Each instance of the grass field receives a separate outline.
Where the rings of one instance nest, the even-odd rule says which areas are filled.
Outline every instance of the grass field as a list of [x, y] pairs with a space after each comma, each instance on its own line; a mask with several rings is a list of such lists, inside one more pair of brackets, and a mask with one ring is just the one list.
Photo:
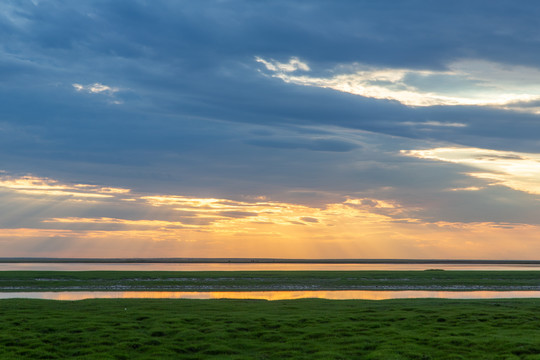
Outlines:
[[201, 271], [170, 272], [154, 271], [0, 271], [0, 291], [70, 291], [74, 290], [105, 291], [109, 290], [202, 291], [224, 291], [299, 290], [540, 290], [540, 271], [242, 271], [213, 272]]
[[[451, 300], [427, 299], [370, 301], [309, 299], [280, 301], [235, 300], [100, 299], [79, 301], [58, 301], [19, 299], [0, 300], [0, 359], [338, 359], [540, 359], [540, 300]], [[215, 272], [68, 271], [1, 271], [0, 276], [0, 291], [141, 290], [215, 291], [284, 290], [344, 290], [349, 289], [384, 290], [540, 290], [540, 272], [534, 271], [283, 271]]]
[[135, 299], [67, 301], [14, 299], [0, 301], [0, 359], [7, 359], [318, 359], [540, 359], [540, 301], [531, 299], [521, 300], [438, 300], [433, 299], [366, 301], [339, 301], [310, 299], [286, 301], [223, 300], [139, 300]]

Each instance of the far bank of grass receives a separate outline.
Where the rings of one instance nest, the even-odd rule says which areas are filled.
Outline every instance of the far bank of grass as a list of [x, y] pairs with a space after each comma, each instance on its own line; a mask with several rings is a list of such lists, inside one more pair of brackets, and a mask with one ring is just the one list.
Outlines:
[[117, 290], [182, 291], [226, 291], [297, 290], [540, 290], [540, 271], [433, 271], [176, 271], [172, 272], [164, 271], [0, 271], [0, 291], [71, 291], [82, 290], [97, 291]]
[[0, 301], [0, 359], [7, 359], [318, 359], [540, 359], [540, 301], [531, 299], [519, 300], [441, 300], [433, 299], [366, 301], [337, 301], [314, 299], [283, 301], [221, 300], [148, 300], [134, 299], [59, 301], [15, 299]]

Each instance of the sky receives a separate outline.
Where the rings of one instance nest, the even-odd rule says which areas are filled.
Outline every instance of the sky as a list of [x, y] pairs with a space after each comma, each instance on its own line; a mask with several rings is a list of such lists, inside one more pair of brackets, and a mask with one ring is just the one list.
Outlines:
[[440, 1], [416, 0], [392, 1], [287, 1], [46, 0], [5, 0], [0, 3], [0, 257], [223, 257], [429, 259], [540, 259], [540, 34], [537, 29], [540, 7], [536, 1]]

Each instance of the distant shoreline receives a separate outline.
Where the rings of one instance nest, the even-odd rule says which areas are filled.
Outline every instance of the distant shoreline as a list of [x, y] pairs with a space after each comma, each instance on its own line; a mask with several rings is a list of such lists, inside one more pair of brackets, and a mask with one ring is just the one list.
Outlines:
[[270, 258], [34, 258], [15, 257], [11, 258], [0, 258], [0, 263], [116, 263], [127, 264], [131, 263], [135, 264], [152, 263], [195, 264], [242, 264], [246, 263], [255, 264], [351, 264], [467, 264], [472, 265], [476, 264], [481, 265], [540, 265], [540, 260], [481, 260], [451, 259], [292, 259]]

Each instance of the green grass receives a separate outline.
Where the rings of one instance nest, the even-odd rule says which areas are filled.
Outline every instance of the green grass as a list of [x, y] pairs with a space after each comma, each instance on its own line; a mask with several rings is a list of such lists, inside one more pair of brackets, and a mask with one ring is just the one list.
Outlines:
[[540, 301], [532, 299], [512, 300], [441, 300], [433, 299], [366, 301], [337, 301], [313, 299], [278, 301], [230, 300], [150, 300], [146, 299], [63, 301], [13, 299], [0, 301], [0, 359], [7, 359], [309, 359], [540, 359]]
[[285, 290], [351, 290], [355, 289], [376, 290], [402, 290], [406, 289], [425, 290], [540, 290], [540, 271], [230, 271], [180, 271], [174, 272], [154, 271], [3, 271], [0, 274], [0, 291], [58, 291], [81, 290], [162, 290], [193, 291], [215, 291], [226, 290], [230, 291]]

